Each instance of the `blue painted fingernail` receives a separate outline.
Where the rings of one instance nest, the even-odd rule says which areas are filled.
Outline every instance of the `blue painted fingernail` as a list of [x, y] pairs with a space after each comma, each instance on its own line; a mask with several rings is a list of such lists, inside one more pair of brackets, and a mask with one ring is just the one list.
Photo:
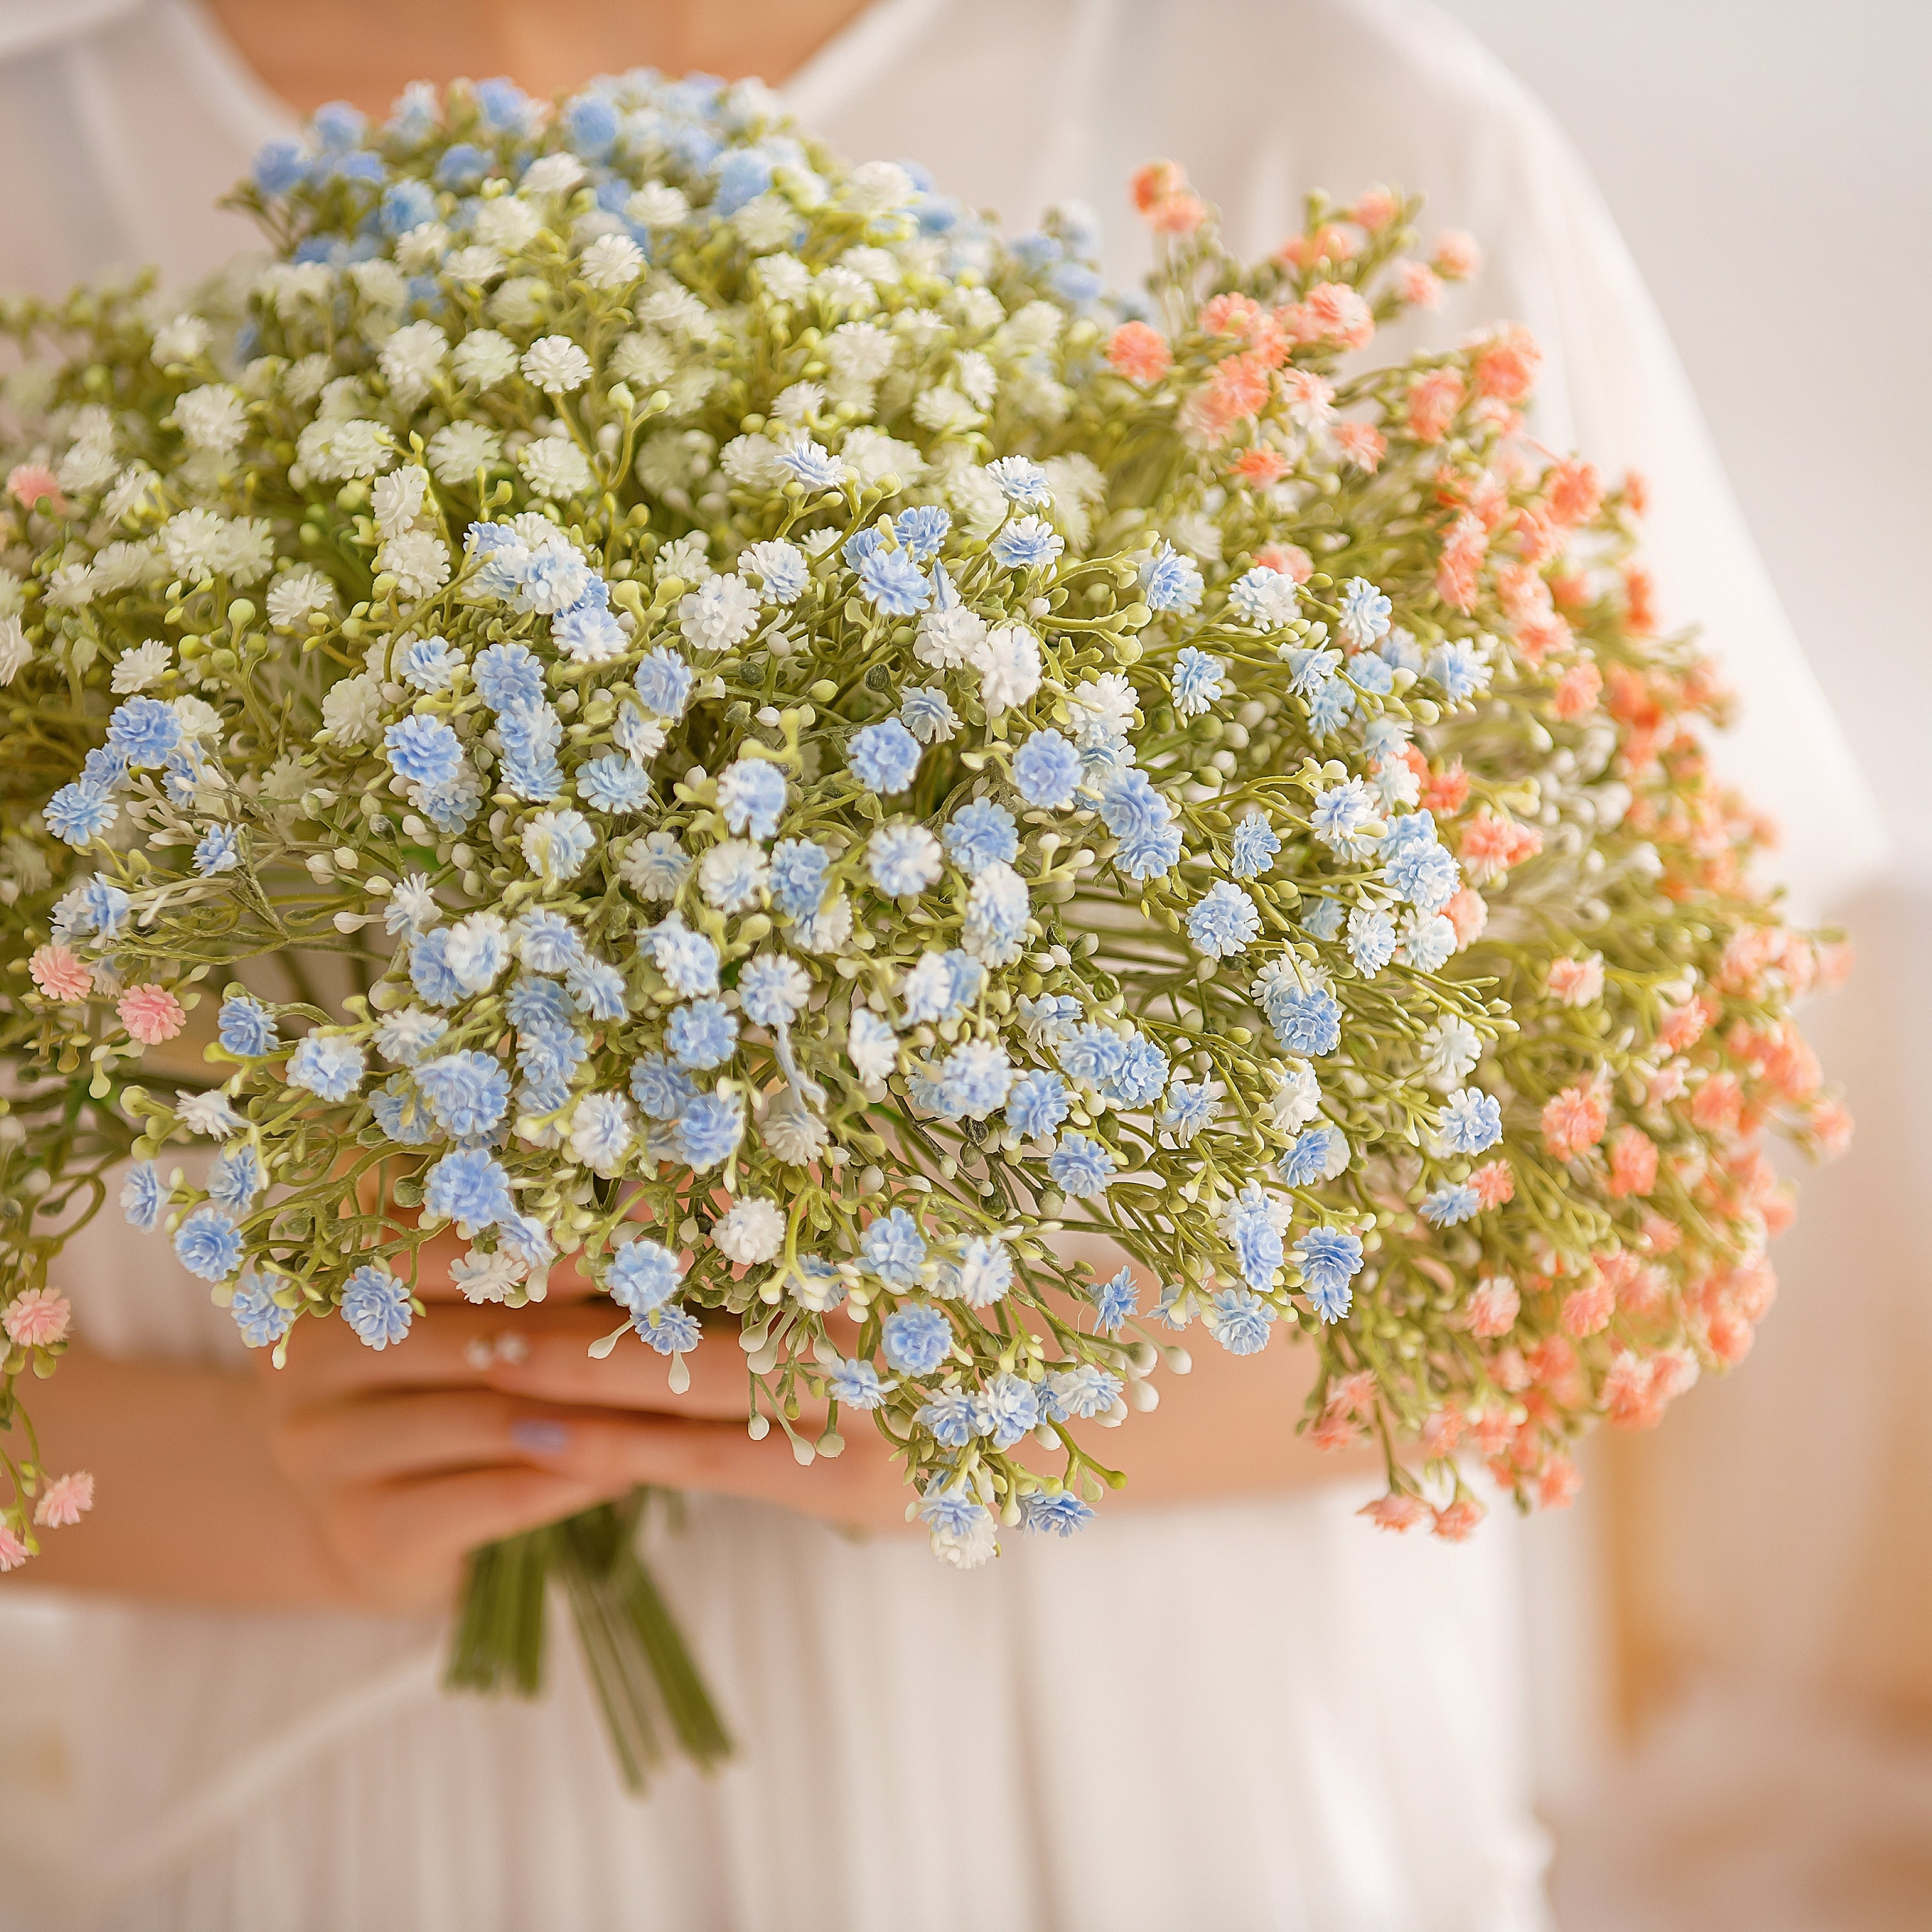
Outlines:
[[552, 1454], [561, 1452], [569, 1445], [569, 1430], [561, 1424], [544, 1420], [522, 1420], [512, 1424], [510, 1432], [512, 1441], [520, 1448], [537, 1454]]

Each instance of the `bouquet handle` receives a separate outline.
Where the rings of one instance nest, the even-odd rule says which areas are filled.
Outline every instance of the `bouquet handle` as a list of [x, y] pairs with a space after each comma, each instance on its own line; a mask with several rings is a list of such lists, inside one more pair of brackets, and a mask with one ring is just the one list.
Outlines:
[[680, 1751], [708, 1772], [731, 1754], [732, 1742], [668, 1605], [636, 1546], [637, 1532], [652, 1492], [640, 1489], [623, 1501], [600, 1505], [555, 1524], [478, 1548], [470, 1557], [444, 1682], [447, 1688], [534, 1697], [542, 1688], [550, 1582], [562, 1585], [614, 1754], [628, 1788], [640, 1796], [665, 1758], [665, 1730]]

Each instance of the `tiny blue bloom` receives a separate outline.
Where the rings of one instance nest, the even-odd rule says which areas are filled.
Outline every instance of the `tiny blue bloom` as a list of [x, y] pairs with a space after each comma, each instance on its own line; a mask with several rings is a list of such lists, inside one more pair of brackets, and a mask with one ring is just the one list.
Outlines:
[[178, 718], [170, 704], [144, 695], [128, 698], [110, 718], [106, 733], [107, 746], [133, 767], [158, 766], [180, 745], [183, 736]]
[[1124, 1266], [1114, 1276], [1092, 1287], [1089, 1292], [1096, 1310], [1096, 1326], [1102, 1333], [1116, 1333], [1138, 1310], [1138, 1287], [1131, 1267]]
[[736, 1097], [702, 1093], [688, 1102], [676, 1122], [677, 1141], [686, 1160], [694, 1172], [704, 1172], [722, 1163], [740, 1144], [743, 1133], [742, 1102]]
[[1066, 1118], [1070, 1107], [1066, 1084], [1058, 1076], [1040, 1070], [1022, 1075], [1010, 1090], [1004, 1114], [1009, 1127], [1024, 1140], [1052, 1135]]
[[903, 1208], [895, 1208], [886, 1215], [875, 1217], [867, 1227], [860, 1244], [860, 1256], [868, 1269], [896, 1286], [909, 1286], [916, 1282], [926, 1253], [926, 1246], [913, 1216]]
[[1472, 1155], [1485, 1151], [1502, 1138], [1500, 1102], [1494, 1097], [1474, 1088], [1464, 1088], [1450, 1095], [1442, 1111], [1437, 1136], [1448, 1152]]
[[1012, 768], [1013, 782], [1028, 804], [1040, 808], [1064, 809], [1072, 806], [1082, 772], [1080, 757], [1074, 746], [1057, 730], [1048, 729], [1034, 733], [1027, 739], [1014, 756]]
[[235, 869], [240, 864], [241, 828], [232, 824], [218, 824], [210, 826], [195, 847], [192, 860], [197, 873], [206, 878]]
[[668, 646], [659, 646], [647, 654], [638, 666], [632, 680], [639, 698], [648, 710], [670, 721], [682, 717], [695, 682], [694, 673], [681, 654]]
[[680, 1066], [706, 1070], [718, 1066], [731, 1057], [737, 1039], [738, 1022], [717, 998], [705, 998], [675, 1009], [666, 1028], [665, 1047]]
[[1424, 1217], [1436, 1227], [1454, 1226], [1474, 1216], [1480, 1209], [1480, 1198], [1474, 1186], [1466, 1184], [1444, 1185], [1429, 1193], [1420, 1205]]
[[229, 1214], [213, 1206], [204, 1204], [186, 1216], [175, 1234], [173, 1247], [184, 1268], [199, 1278], [212, 1282], [223, 1281], [236, 1270], [242, 1258], [242, 1244], [236, 1224]]
[[1260, 913], [1250, 896], [1240, 886], [1223, 880], [1214, 885], [1187, 914], [1186, 922], [1190, 937], [1197, 950], [1212, 958], [1232, 957], [1244, 952], [1260, 934]]
[[950, 512], [938, 505], [922, 505], [903, 511], [894, 521], [895, 534], [907, 555], [916, 564], [927, 563], [938, 554], [952, 522]]
[[1222, 660], [1189, 646], [1178, 653], [1170, 683], [1177, 715], [1188, 719], [1204, 714], [1232, 688], [1226, 682], [1226, 666]]
[[150, 1232], [156, 1227], [168, 1202], [169, 1192], [160, 1179], [154, 1162], [147, 1160], [130, 1168], [122, 1184], [118, 1198], [123, 1215], [128, 1223], [139, 1232]]
[[890, 795], [903, 790], [912, 783], [921, 755], [919, 742], [896, 717], [862, 728], [853, 735], [847, 746], [848, 762], [854, 776], [870, 792]]
[[740, 757], [718, 776], [717, 790], [718, 806], [730, 830], [761, 841], [775, 837], [787, 799], [787, 783], [782, 770], [772, 760]]
[[340, 1308], [344, 1319], [365, 1346], [378, 1351], [402, 1341], [409, 1332], [412, 1316], [407, 1287], [386, 1268], [374, 1264], [365, 1264], [352, 1271], [345, 1286]]
[[419, 1064], [414, 1070], [416, 1082], [430, 1111], [444, 1131], [458, 1140], [476, 1138], [490, 1133], [502, 1119], [508, 1105], [510, 1076], [494, 1055], [469, 1050], [450, 1054]]
[[988, 800], [974, 800], [962, 807], [942, 833], [943, 841], [954, 864], [971, 877], [995, 863], [1010, 865], [1017, 855], [1018, 845], [1016, 822], [1010, 812]]
[[857, 1360], [841, 1360], [832, 1366], [827, 1375], [827, 1392], [832, 1400], [862, 1411], [875, 1409], [883, 1406], [887, 1389], [872, 1363]]
[[945, 1360], [952, 1346], [954, 1331], [944, 1314], [932, 1304], [920, 1303], [901, 1307], [886, 1318], [881, 1327], [881, 1346], [890, 1366], [902, 1374], [921, 1375], [933, 1372]]
[[430, 1169], [424, 1183], [424, 1207], [427, 1214], [475, 1228], [487, 1227], [509, 1218], [515, 1213], [507, 1174], [487, 1148], [462, 1148], [445, 1155]]
[[250, 1271], [244, 1274], [236, 1288], [229, 1310], [246, 1345], [252, 1348], [272, 1346], [280, 1342], [297, 1319], [297, 1310], [277, 1305], [266, 1280]]
[[1302, 1274], [1305, 1286], [1324, 1322], [1338, 1322], [1347, 1314], [1352, 1300], [1352, 1280], [1363, 1266], [1363, 1246], [1358, 1236], [1334, 1228], [1319, 1227], [1310, 1230], [1296, 1245], [1294, 1258]]
[[1258, 809], [1252, 809], [1236, 824], [1232, 834], [1230, 870], [1234, 878], [1243, 880], [1263, 874], [1273, 869], [1274, 855], [1281, 850], [1281, 841], [1264, 814]]
[[1142, 598], [1151, 609], [1164, 611], [1191, 611], [1200, 603], [1204, 580], [1195, 562], [1163, 540], [1142, 566], [1140, 574]]
[[1011, 521], [1002, 530], [992, 545], [992, 554], [1000, 564], [1009, 568], [1024, 570], [1049, 566], [1064, 550], [1064, 539], [1044, 519], [1029, 515]]
[[785, 916], [794, 920], [808, 920], [816, 915], [823, 898], [832, 856], [827, 849], [808, 840], [784, 840], [772, 848], [767, 884], [773, 902]]
[[260, 1058], [274, 1051], [278, 1043], [278, 1022], [268, 1007], [245, 993], [228, 997], [219, 1011], [217, 1035], [224, 1049], [243, 1058]]
[[633, 1315], [632, 1324], [634, 1330], [650, 1346], [662, 1355], [680, 1354], [693, 1350], [702, 1340], [702, 1325], [697, 1318], [682, 1304], [670, 1304], [646, 1315]]
[[676, 1253], [656, 1242], [641, 1238], [620, 1245], [608, 1261], [603, 1284], [612, 1298], [634, 1316], [647, 1315], [663, 1305], [676, 1291], [684, 1270]]
[[1118, 1166], [1114, 1155], [1102, 1144], [1081, 1134], [1070, 1133], [1063, 1137], [1048, 1161], [1048, 1173], [1056, 1185], [1076, 1198], [1088, 1198], [1106, 1192]]
[[74, 782], [60, 788], [46, 803], [41, 814], [48, 830], [63, 842], [79, 848], [112, 827], [119, 814], [119, 804], [109, 792], [87, 782]]
[[286, 1075], [290, 1084], [314, 1092], [320, 1099], [332, 1102], [344, 1100], [357, 1090], [366, 1070], [366, 1058], [360, 1046], [346, 1037], [316, 1032], [308, 1034], [298, 1042], [290, 1058]]
[[1226, 1350], [1238, 1356], [1258, 1353], [1267, 1346], [1276, 1316], [1274, 1308], [1252, 1290], [1245, 1288], [1228, 1288], [1213, 1295], [1204, 1318], [1209, 1330]]
[[1049, 1534], [1064, 1538], [1074, 1534], [1092, 1520], [1095, 1514], [1091, 1507], [1069, 1491], [1063, 1490], [1052, 1492], [1034, 1492], [1022, 1498], [1021, 1506], [1023, 1531], [1028, 1534]]
[[863, 559], [859, 568], [860, 588], [869, 601], [888, 615], [902, 616], [913, 615], [931, 602], [934, 587], [904, 551], [880, 548]]

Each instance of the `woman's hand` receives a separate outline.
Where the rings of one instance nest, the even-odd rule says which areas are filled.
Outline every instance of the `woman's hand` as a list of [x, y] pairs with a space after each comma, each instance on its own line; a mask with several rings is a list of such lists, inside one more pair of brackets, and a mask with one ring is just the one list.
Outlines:
[[[566, 1264], [552, 1270], [550, 1299], [515, 1310], [456, 1299], [447, 1268], [460, 1246], [444, 1236], [422, 1249], [418, 1288], [428, 1306], [404, 1342], [379, 1352], [368, 1348], [340, 1321], [302, 1321], [291, 1334], [283, 1368], [258, 1357], [274, 1462], [307, 1502], [322, 1539], [356, 1600], [372, 1608], [412, 1609], [445, 1604], [454, 1592], [466, 1553], [476, 1545], [548, 1523], [644, 1484], [731, 1494], [784, 1504], [845, 1526], [874, 1529], [903, 1528], [908, 1491], [878, 1433], [862, 1418], [851, 1418], [844, 1453], [802, 1468], [782, 1430], [757, 1442], [746, 1432], [749, 1387], [744, 1356], [729, 1334], [713, 1334], [688, 1358], [689, 1389], [672, 1394], [667, 1362], [628, 1334], [604, 1360], [590, 1356], [590, 1345], [622, 1324], [622, 1312], [601, 1297], [590, 1300], [581, 1276]], [[820, 1405], [794, 1425], [808, 1442], [824, 1429]]]
[[[402, 1345], [370, 1351], [338, 1318], [304, 1318], [292, 1331], [283, 1369], [261, 1352], [253, 1376], [207, 1366], [114, 1361], [78, 1348], [36, 1394], [36, 1414], [52, 1467], [91, 1467], [98, 1479], [95, 1510], [79, 1526], [46, 1534], [41, 1556], [0, 1588], [43, 1582], [158, 1598], [250, 1606], [440, 1610], [454, 1598], [468, 1551], [479, 1543], [535, 1528], [644, 1484], [757, 1498], [860, 1531], [903, 1532], [910, 1492], [867, 1417], [841, 1416], [844, 1453], [800, 1467], [782, 1430], [754, 1442], [746, 1432], [749, 1383], [745, 1358], [728, 1328], [711, 1334], [686, 1358], [691, 1387], [674, 1395], [665, 1361], [628, 1334], [601, 1360], [589, 1346], [619, 1327], [622, 1314], [566, 1264], [553, 1270], [550, 1299], [519, 1310], [465, 1304], [447, 1280], [458, 1244], [447, 1235], [424, 1246], [419, 1286], [428, 1307]], [[1130, 1478], [1106, 1512], [1287, 1491], [1369, 1470], [1373, 1460], [1360, 1448], [1324, 1456], [1294, 1432], [1313, 1367], [1312, 1352], [1282, 1335], [1258, 1358], [1233, 1358], [1195, 1330], [1180, 1339], [1194, 1354], [1192, 1373], [1158, 1372], [1159, 1407], [1116, 1430], [1082, 1425], [1084, 1446]], [[823, 1410], [808, 1409], [794, 1426], [809, 1442], [823, 1430]], [[1098, 1245], [1086, 1259], [1110, 1274], [1120, 1258]], [[1059, 1457], [1028, 1450], [1037, 1467], [1058, 1471]]]

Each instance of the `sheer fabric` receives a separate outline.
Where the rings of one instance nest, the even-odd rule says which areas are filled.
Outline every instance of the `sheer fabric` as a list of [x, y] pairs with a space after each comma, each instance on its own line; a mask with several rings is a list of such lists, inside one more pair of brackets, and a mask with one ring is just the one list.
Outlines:
[[[660, 1566], [745, 1748], [715, 1783], [674, 1775], [641, 1807], [620, 1794], [565, 1644], [554, 1694], [533, 1708], [441, 1697], [434, 1628], [377, 1619], [226, 1616], [15, 1598], [0, 1606], [14, 1734], [0, 1742], [0, 1924], [148, 1928], [1270, 1928], [1297, 1932], [1523, 1932], [1543, 1924], [1541, 1837], [1529, 1814], [1519, 1540], [1506, 1520], [1456, 1550], [1376, 1537], [1352, 1516], [1360, 1496], [1340, 1488], [1298, 1498], [1106, 1516], [1073, 1545], [1020, 1548], [970, 1576], [943, 1571], [916, 1542], [852, 1540], [777, 1512], [700, 1498]], [[1318, 184], [1345, 196], [1380, 178], [1427, 193], [1432, 219], [1480, 236], [1489, 268], [1408, 340], [1446, 340], [1501, 316], [1528, 321], [1546, 346], [1542, 433], [1650, 476], [1664, 608], [1702, 622], [1751, 702], [1730, 764], [1786, 809], [1786, 874], [1810, 901], [1880, 850], [1876, 818], [1758, 568], [1656, 316], [1587, 179], [1543, 116], [1462, 32], [1406, 0], [884, 0], [837, 39], [788, 89], [796, 111], [854, 157], [917, 158], [952, 190], [1024, 224], [1047, 202], [1083, 200], [1102, 216], [1117, 277], [1144, 266], [1122, 184], [1150, 154], [1181, 158], [1244, 249], [1271, 246]], [[208, 210], [284, 116], [185, 0], [0, 5], [0, 282], [50, 290], [107, 265], [153, 259], [183, 279], [248, 240], [239, 218]], [[128, 1353], [202, 1354], [235, 1346], [228, 1321], [146, 1244], [105, 1222], [84, 1235], [63, 1270], [96, 1344]]]

